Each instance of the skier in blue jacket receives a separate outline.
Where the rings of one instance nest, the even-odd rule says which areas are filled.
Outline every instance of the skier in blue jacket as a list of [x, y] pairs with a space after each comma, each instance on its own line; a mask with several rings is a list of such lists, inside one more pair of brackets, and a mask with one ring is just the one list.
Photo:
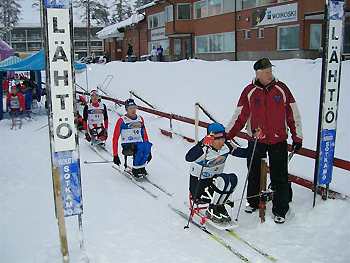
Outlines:
[[190, 184], [189, 188], [191, 195], [193, 201], [200, 204], [202, 202], [210, 204], [206, 212], [212, 221], [217, 223], [228, 222], [232, 220], [225, 208], [224, 203], [228, 201], [229, 196], [233, 193], [237, 185], [238, 177], [233, 173], [224, 173], [224, 168], [226, 160], [229, 154], [239, 157], [246, 158], [251, 154], [251, 148], [239, 148], [230, 143], [226, 139], [225, 128], [220, 123], [211, 123], [207, 129], [207, 135], [193, 147], [188, 152], [185, 157], [186, 161], [191, 162], [190, 169]]

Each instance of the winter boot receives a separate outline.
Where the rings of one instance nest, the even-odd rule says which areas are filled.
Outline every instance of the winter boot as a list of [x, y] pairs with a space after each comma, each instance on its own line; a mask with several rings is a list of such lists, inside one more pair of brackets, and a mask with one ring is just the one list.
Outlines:
[[252, 213], [256, 211], [258, 209], [256, 208], [255, 208], [249, 205], [250, 206], [246, 206], [245, 211], [247, 213]]
[[206, 211], [206, 215], [210, 217], [208, 218], [211, 220], [215, 223], [222, 223], [222, 216], [218, 208], [218, 206], [214, 205], [211, 204]]
[[279, 215], [275, 215], [274, 218], [274, 222], [277, 224], [283, 224], [285, 222], [285, 218], [284, 217]]
[[148, 172], [146, 170], [144, 166], [143, 168], [141, 168], [139, 169], [141, 174], [142, 174], [143, 177], [147, 177], [148, 176]]
[[217, 205], [217, 207], [219, 211], [222, 218], [222, 221], [225, 222], [230, 222], [231, 220], [231, 218], [226, 209], [224, 205]]
[[142, 178], [142, 173], [141, 175], [140, 169], [132, 168], [132, 173], [134, 177], [140, 179], [138, 178]]

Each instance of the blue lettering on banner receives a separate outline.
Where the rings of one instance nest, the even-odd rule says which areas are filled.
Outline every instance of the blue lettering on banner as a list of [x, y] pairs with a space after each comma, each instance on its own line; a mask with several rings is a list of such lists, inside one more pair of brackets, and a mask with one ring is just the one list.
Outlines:
[[54, 155], [55, 160], [55, 164], [58, 165], [59, 169], [60, 180], [63, 206], [65, 217], [77, 215], [82, 213], [83, 209], [82, 202], [81, 180], [80, 179], [78, 158], [73, 156], [73, 155], [77, 154], [72, 151], [67, 151], [63, 152], [56, 152]]
[[319, 158], [319, 162], [318, 181], [319, 185], [331, 183], [332, 175], [333, 162], [335, 146], [335, 140], [336, 130], [334, 129], [332, 130], [323, 130], [322, 133], [320, 152]]
[[70, 0], [45, 0], [45, 7], [50, 8], [69, 8], [70, 2]]

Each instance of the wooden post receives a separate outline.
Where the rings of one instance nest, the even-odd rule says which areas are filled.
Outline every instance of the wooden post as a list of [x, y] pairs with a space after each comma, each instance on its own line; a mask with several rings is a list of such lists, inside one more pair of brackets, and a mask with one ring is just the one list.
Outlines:
[[[264, 159], [261, 159], [261, 164], [260, 183], [260, 193], [266, 190], [267, 180], [267, 165], [266, 158], [262, 158]], [[262, 223], [265, 221], [266, 203], [267, 202], [264, 202], [260, 201], [259, 206], [259, 216], [261, 220], [261, 224]]]
[[199, 142], [198, 141], [198, 134], [199, 118], [199, 105], [197, 102], [195, 105], [195, 143]]
[[56, 214], [58, 219], [59, 231], [61, 247], [61, 250], [63, 258], [63, 263], [70, 263], [68, 248], [67, 236], [66, 231], [65, 222], [65, 218], [64, 214], [62, 197], [60, 179], [58, 166], [54, 166], [53, 175], [54, 190], [55, 200]]

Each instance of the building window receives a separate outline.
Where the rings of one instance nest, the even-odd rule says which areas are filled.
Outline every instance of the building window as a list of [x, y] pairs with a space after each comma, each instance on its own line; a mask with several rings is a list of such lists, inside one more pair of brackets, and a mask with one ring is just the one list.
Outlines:
[[221, 14], [221, 0], [209, 0], [209, 15], [211, 16]]
[[204, 53], [230, 52], [235, 52], [235, 33], [234, 32], [230, 32], [226, 33], [200, 36], [195, 37], [195, 50], [197, 54]]
[[187, 20], [191, 19], [191, 4], [185, 3], [183, 4], [178, 4], [178, 18], [176, 19], [181, 20]]
[[165, 12], [160, 12], [159, 15], [159, 26], [161, 27], [165, 26]]
[[253, 8], [257, 6], [256, 4], [256, 0], [242, 0], [242, 9], [244, 9]]
[[224, 52], [235, 52], [235, 33], [233, 32], [229, 32], [231, 33], [227, 33], [223, 34], [223, 40]]
[[258, 31], [258, 38], [264, 38], [264, 28], [259, 28]]
[[208, 36], [196, 36], [195, 39], [195, 49], [196, 53], [207, 53], [208, 51]]
[[173, 20], [173, 5], [168, 5], [170, 6], [166, 6], [166, 22], [172, 22]]
[[310, 27], [310, 49], [319, 50], [321, 46], [321, 39], [322, 25], [320, 24], [311, 24]]
[[207, 1], [202, 1], [194, 3], [194, 17], [195, 19], [200, 18], [206, 17], [207, 15]]
[[245, 30], [245, 38], [246, 40], [250, 39], [250, 30]]
[[136, 43], [136, 37], [133, 37], [133, 43]]
[[174, 55], [180, 55], [181, 53], [181, 40], [179, 39], [175, 39], [174, 42]]
[[153, 48], [154, 45], [157, 48], [161, 45], [163, 49], [163, 54], [169, 54], [169, 40], [161, 40], [163, 41], [159, 41], [149, 42], [148, 45], [148, 51], [149, 53], [147, 54], [151, 54], [151, 52]]
[[278, 27], [278, 37], [277, 35], [278, 43], [278, 49], [281, 50], [298, 50], [299, 48], [299, 25], [294, 25], [292, 26], [284, 26]]
[[222, 34], [219, 34], [215, 35], [210, 35], [209, 38], [209, 52], [221, 52], [223, 51], [222, 44]]
[[159, 13], [158, 13], [148, 16], [148, 28], [150, 29], [154, 28], [161, 27], [165, 26], [165, 12], [161, 12]]
[[235, 10], [235, 4], [236, 0], [223, 0], [223, 13], [225, 13], [234, 12]]

